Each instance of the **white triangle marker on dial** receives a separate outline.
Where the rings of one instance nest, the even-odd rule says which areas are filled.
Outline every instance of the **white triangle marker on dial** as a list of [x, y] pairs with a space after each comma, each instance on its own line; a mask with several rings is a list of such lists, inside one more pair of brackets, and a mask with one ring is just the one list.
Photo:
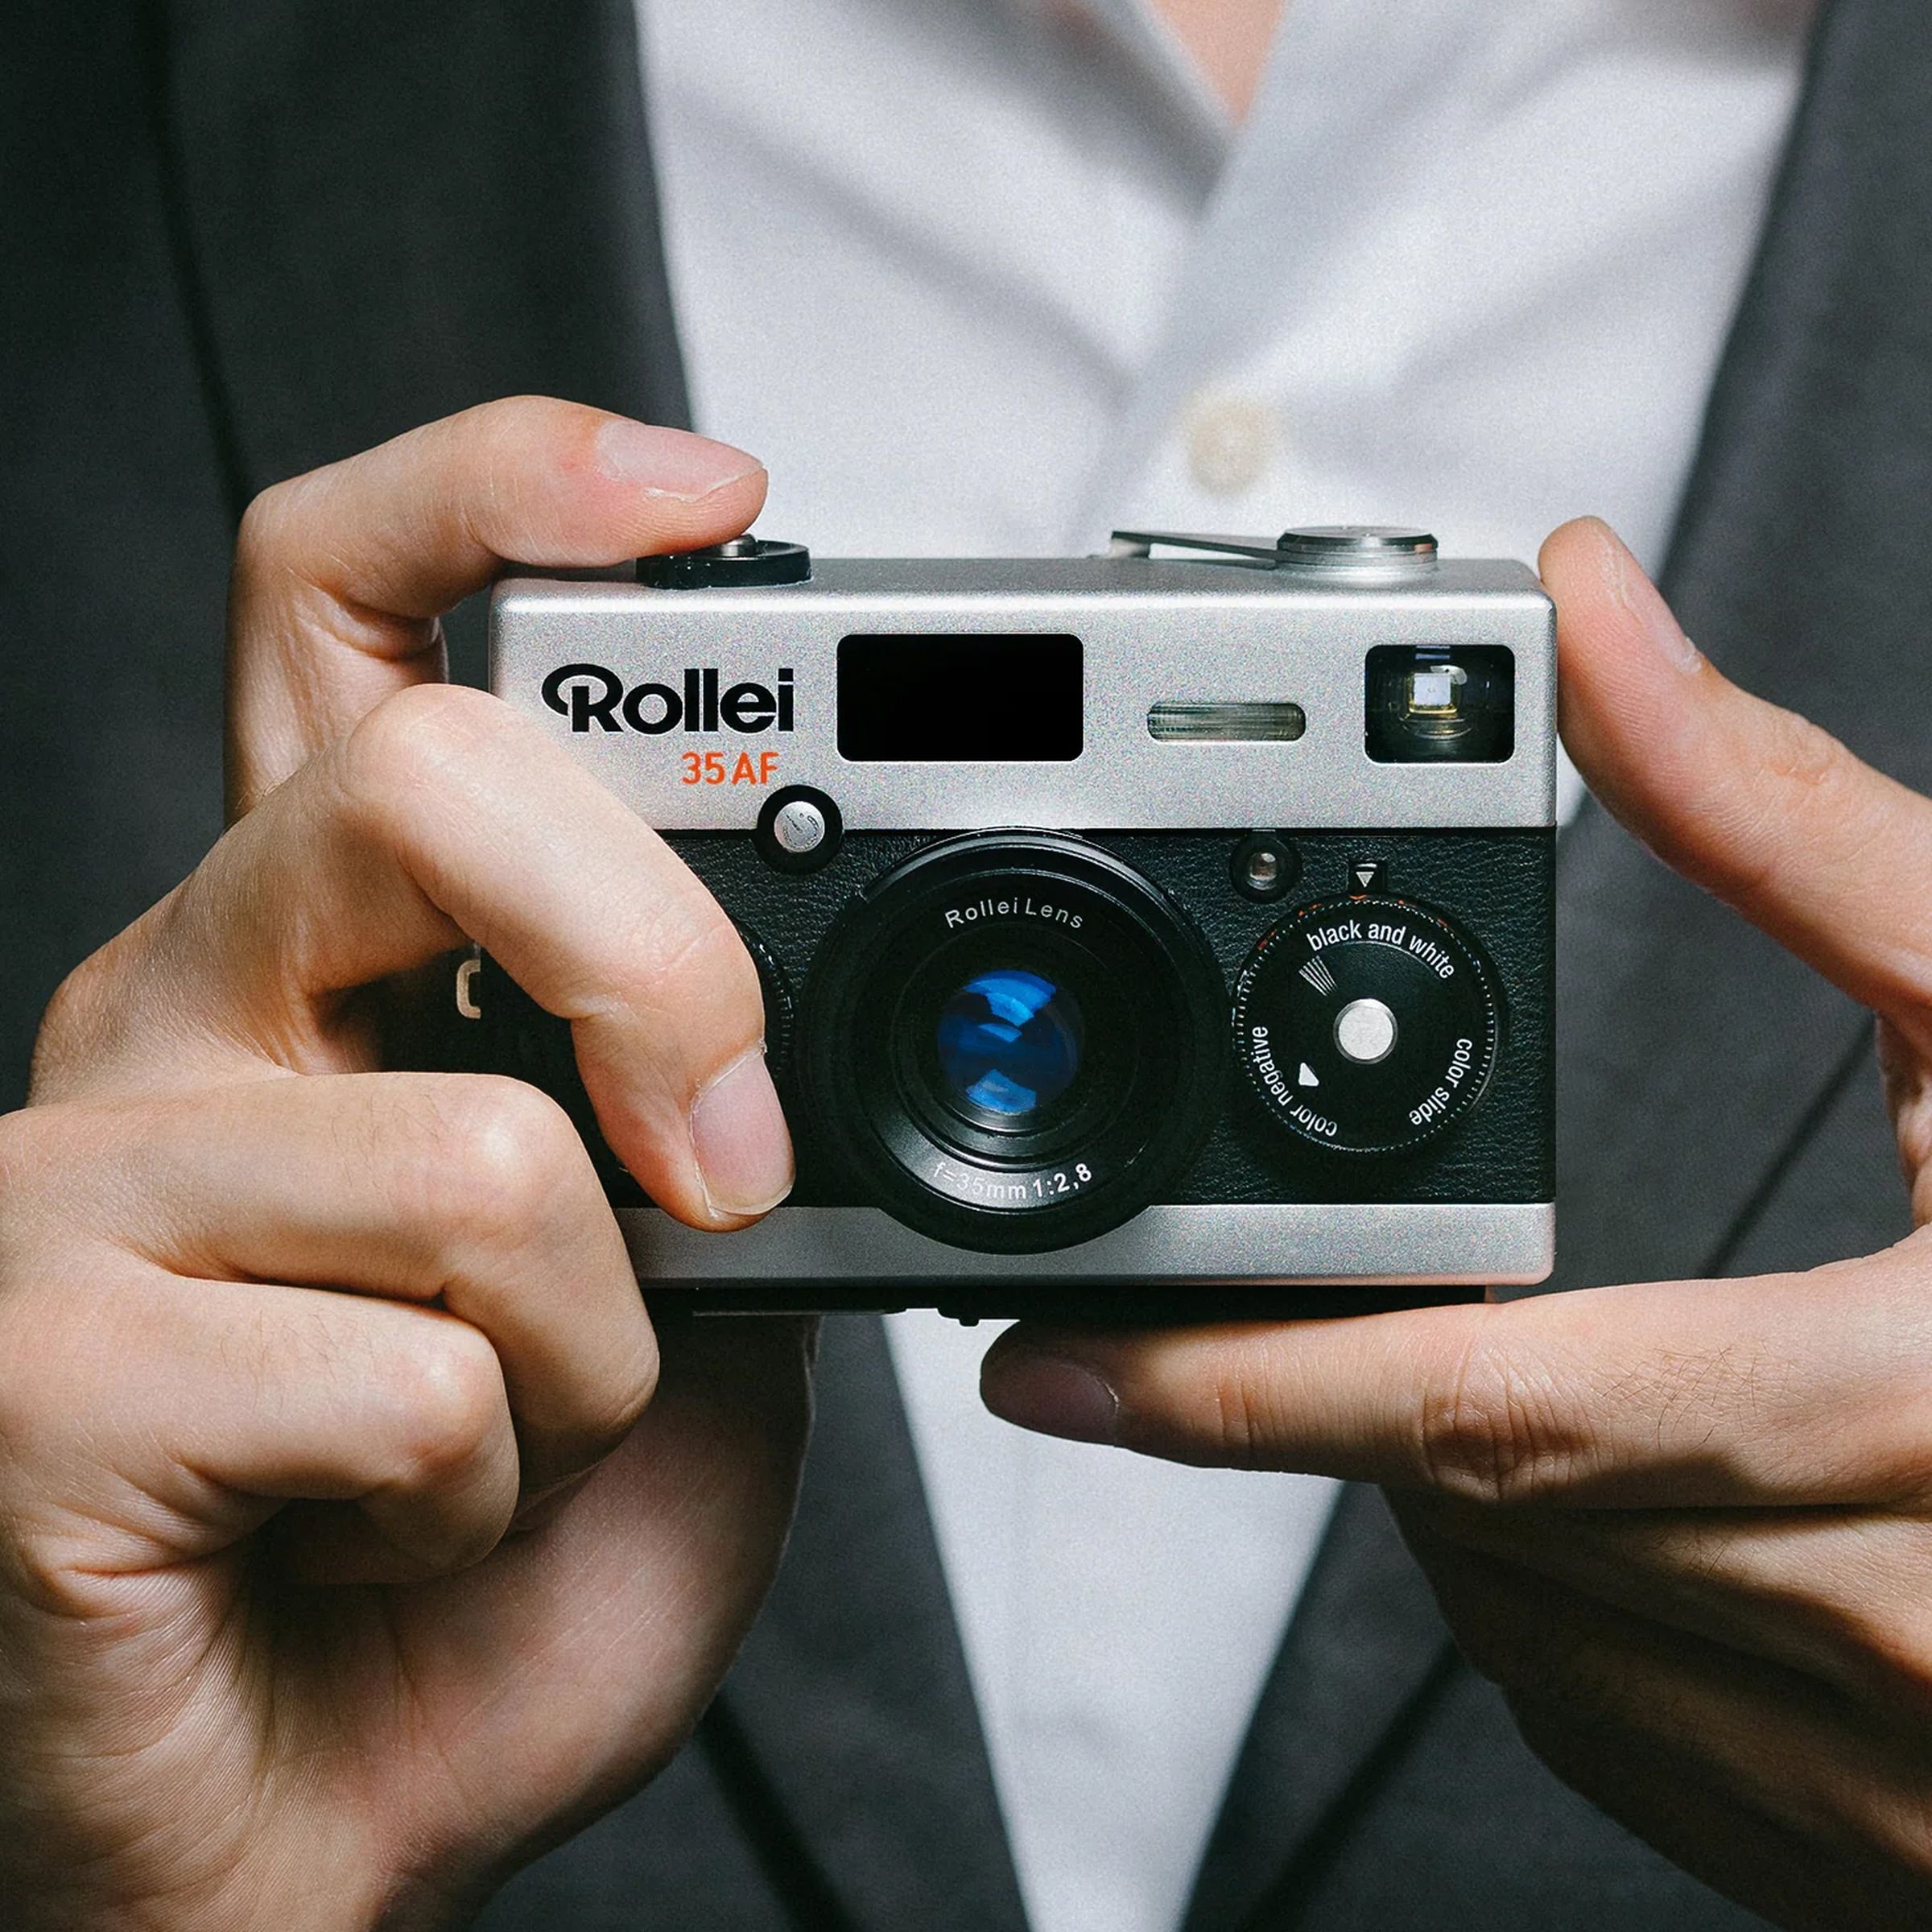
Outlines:
[[1315, 1088], [1319, 1085], [1319, 1080], [1311, 1067], [1305, 1062], [1298, 1067], [1298, 1084], [1303, 1088]]

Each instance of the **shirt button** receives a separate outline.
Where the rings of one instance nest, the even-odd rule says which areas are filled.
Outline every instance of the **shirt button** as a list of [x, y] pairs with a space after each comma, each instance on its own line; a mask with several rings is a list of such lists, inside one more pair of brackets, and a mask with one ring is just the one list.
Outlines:
[[1278, 433], [1274, 412], [1265, 402], [1249, 396], [1212, 395], [1197, 398], [1187, 411], [1185, 433], [1190, 471], [1196, 484], [1214, 495], [1232, 496], [1249, 489], [1261, 478], [1274, 456]]

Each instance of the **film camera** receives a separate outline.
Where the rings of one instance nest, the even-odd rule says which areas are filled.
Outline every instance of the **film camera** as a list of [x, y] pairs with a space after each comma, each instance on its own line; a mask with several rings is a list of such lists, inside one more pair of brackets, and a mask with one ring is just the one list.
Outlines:
[[1290, 530], [1274, 542], [1121, 531], [1107, 555], [1066, 560], [828, 560], [755, 538], [638, 564], [636, 583], [509, 580], [493, 606], [493, 688], [566, 745], [663, 835], [737, 922], [762, 976], [769, 1051], [799, 1151], [795, 1191], [757, 1228], [726, 1236], [696, 1232], [653, 1208], [598, 1138], [563, 1028], [484, 963], [462, 997], [483, 1018], [489, 1062], [540, 1084], [569, 1106], [594, 1150], [650, 1294], [714, 1310], [935, 1306], [954, 1314], [1183, 1319], [1338, 1307], [1475, 1298], [1486, 1285], [1538, 1281], [1553, 1260], [1554, 612], [1534, 576], [1519, 563], [1445, 560], [1422, 532], [1353, 527]]

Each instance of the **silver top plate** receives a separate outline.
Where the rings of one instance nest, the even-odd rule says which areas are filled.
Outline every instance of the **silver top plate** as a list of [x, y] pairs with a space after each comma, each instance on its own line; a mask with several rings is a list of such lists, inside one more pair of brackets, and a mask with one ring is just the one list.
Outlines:
[[[654, 827], [668, 831], [749, 831], [774, 786], [805, 784], [832, 795], [850, 830], [943, 831], [1006, 824], [1070, 830], [1199, 830], [1254, 826], [1312, 829], [1550, 827], [1555, 819], [1554, 608], [1531, 571], [1518, 563], [1446, 560], [1397, 582], [1345, 582], [1324, 574], [1216, 561], [1113, 556], [1074, 559], [819, 559], [807, 583], [754, 589], [667, 591], [619, 583], [513, 579], [497, 588], [492, 614], [492, 688], [568, 746]], [[1057, 763], [849, 762], [837, 751], [835, 667], [840, 639], [852, 634], [1074, 634], [1084, 645], [1084, 733], [1080, 757]], [[1365, 652], [1380, 644], [1507, 646], [1515, 655], [1516, 733], [1510, 759], [1481, 765], [1376, 763], [1364, 749]], [[546, 680], [571, 663], [601, 667], [629, 688], [649, 681], [680, 691], [686, 671], [716, 671], [720, 690], [744, 681], [774, 687], [780, 667], [791, 670], [792, 728], [581, 731], [543, 699]], [[1152, 735], [1149, 714], [1158, 705], [1298, 705], [1307, 729], [1294, 740], [1201, 742]]]

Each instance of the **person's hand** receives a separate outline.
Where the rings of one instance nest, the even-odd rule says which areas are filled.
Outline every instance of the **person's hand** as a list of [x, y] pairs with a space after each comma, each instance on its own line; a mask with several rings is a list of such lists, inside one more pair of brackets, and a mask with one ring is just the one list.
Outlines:
[[993, 1409], [1022, 1425], [1185, 1460], [1317, 1472], [1384, 1484], [1465, 1653], [1503, 1688], [1530, 1744], [1567, 1780], [1694, 1872], [1784, 1925], [1836, 1931], [1932, 1922], [1932, 901], [1897, 881], [1932, 877], [1932, 803], [1865, 768], [1818, 729], [1732, 687], [1693, 650], [1625, 551], [1601, 524], [1578, 523], [1551, 538], [1542, 567], [1558, 605], [1565, 737], [1597, 795], [1661, 856], [1742, 912], [1880, 1016], [1881, 1056], [1919, 1232], [1888, 1253], [1794, 1277], [1629, 1287], [1344, 1321], [1110, 1335], [1012, 1329], [989, 1354], [982, 1386]]
[[658, 1344], [588, 1154], [560, 1109], [514, 1080], [376, 1070], [369, 989], [474, 938], [572, 1030], [605, 1134], [667, 1210], [700, 1228], [735, 1228], [771, 1207], [790, 1184], [791, 1147], [763, 1059], [757, 973], [721, 910], [637, 817], [492, 698], [442, 686], [437, 614], [513, 559], [592, 566], [737, 534], [763, 500], [763, 472], [739, 451], [564, 404], [529, 399], [475, 410], [266, 493], [245, 520], [232, 602], [231, 830], [184, 885], [74, 973], [44, 1022], [30, 1106], [0, 1121], [0, 1910], [9, 1927], [325, 1928], [434, 1925], [460, 1915], [514, 1865], [633, 1788], [675, 1750], [716, 1686], [769, 1580], [790, 1515], [808, 1409], [805, 1334], [788, 1322], [700, 1323]]

